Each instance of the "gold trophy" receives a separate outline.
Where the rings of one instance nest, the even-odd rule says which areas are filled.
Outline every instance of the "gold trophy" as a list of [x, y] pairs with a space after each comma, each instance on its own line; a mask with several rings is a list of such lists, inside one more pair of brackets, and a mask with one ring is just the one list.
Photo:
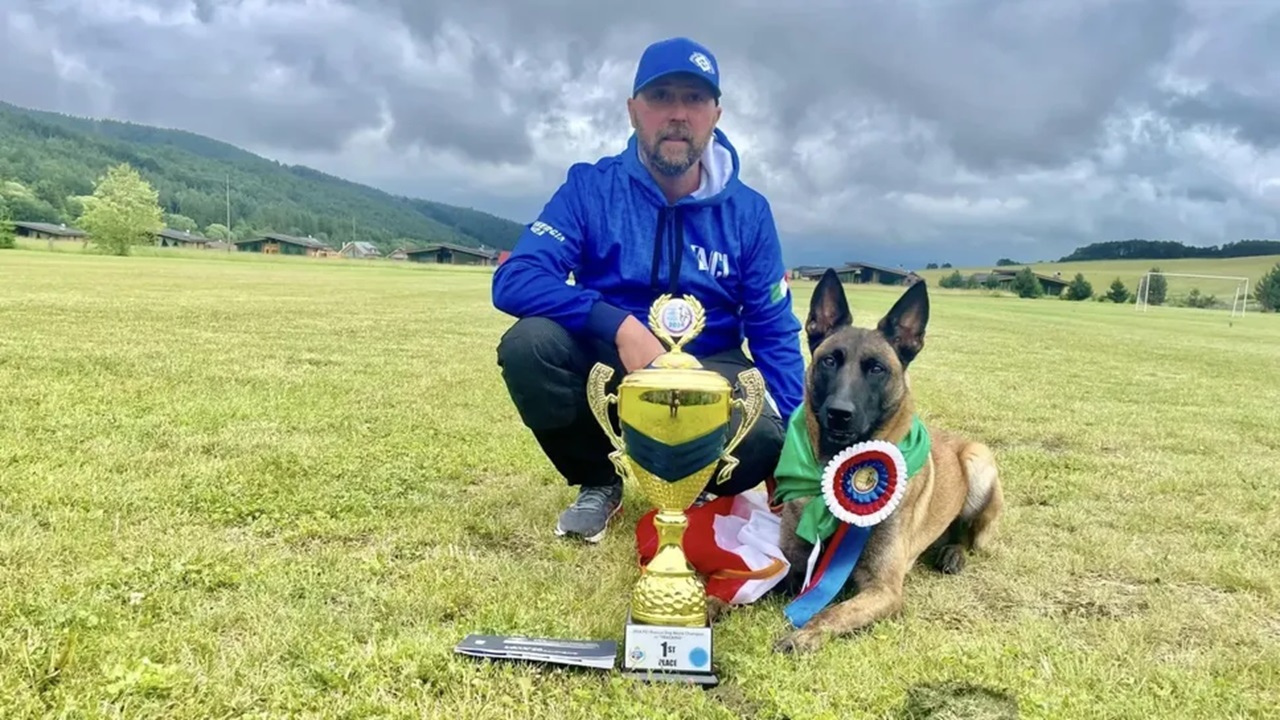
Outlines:
[[[625, 674], [647, 678], [686, 680], [708, 685], [718, 684], [712, 665], [712, 632], [707, 620], [705, 588], [683, 553], [682, 539], [688, 523], [685, 511], [697, 498], [722, 462], [715, 484], [723, 483], [739, 462], [731, 454], [757, 420], [764, 406], [766, 385], [755, 367], [738, 374], [744, 398], [733, 398], [733, 386], [718, 372], [704, 368], [696, 358], [681, 349], [703, 329], [706, 315], [695, 297], [664, 294], [651, 305], [649, 327], [668, 349], [647, 368], [631, 372], [622, 379], [615, 395], [605, 391], [615, 371], [604, 363], [596, 363], [588, 379], [588, 400], [593, 412], [615, 449], [609, 456], [622, 478], [636, 484], [657, 510], [654, 521], [659, 547], [634, 587], [626, 624], [623, 664]], [[735, 434], [729, 439], [732, 408], [741, 407], [742, 420]], [[608, 413], [609, 405], [617, 403], [620, 432], [615, 432]]]

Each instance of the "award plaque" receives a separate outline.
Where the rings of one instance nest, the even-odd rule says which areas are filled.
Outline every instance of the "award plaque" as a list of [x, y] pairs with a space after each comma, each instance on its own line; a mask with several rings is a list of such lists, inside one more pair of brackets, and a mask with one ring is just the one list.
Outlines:
[[[623, 668], [626, 675], [647, 679], [680, 680], [709, 685], [719, 684], [713, 666], [712, 630], [708, 622], [705, 588], [685, 556], [681, 543], [688, 523], [685, 512], [713, 478], [720, 485], [739, 463], [731, 454], [759, 418], [765, 402], [764, 380], [756, 368], [738, 374], [744, 398], [733, 398], [734, 388], [721, 374], [703, 367], [696, 358], [682, 349], [703, 327], [706, 319], [701, 305], [694, 297], [664, 294], [650, 307], [649, 328], [668, 349], [648, 366], [625, 375], [614, 395], [605, 391], [614, 371], [607, 364], [596, 363], [588, 379], [588, 399], [593, 412], [615, 449], [609, 456], [622, 478], [636, 487], [657, 510], [653, 519], [659, 547], [633, 588], [625, 629]], [[733, 408], [740, 408], [742, 417], [736, 432], [730, 437]], [[620, 429], [615, 432], [607, 410], [616, 403]]]

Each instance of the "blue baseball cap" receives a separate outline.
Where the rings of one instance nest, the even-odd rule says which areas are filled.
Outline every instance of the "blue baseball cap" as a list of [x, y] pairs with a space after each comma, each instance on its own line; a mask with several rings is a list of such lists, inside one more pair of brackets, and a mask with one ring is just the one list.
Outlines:
[[718, 99], [721, 95], [719, 80], [719, 67], [714, 55], [703, 45], [685, 37], [676, 37], [653, 43], [646, 48], [641, 57], [638, 65], [633, 88], [633, 97], [644, 87], [657, 79], [674, 74], [687, 74], [699, 77], [710, 85], [714, 96]]

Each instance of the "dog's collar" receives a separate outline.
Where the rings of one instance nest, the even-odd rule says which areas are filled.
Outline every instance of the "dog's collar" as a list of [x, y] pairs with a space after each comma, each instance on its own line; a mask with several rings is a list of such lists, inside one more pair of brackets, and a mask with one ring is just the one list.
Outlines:
[[[781, 503], [800, 498], [814, 498], [803, 510], [796, 531], [797, 535], [815, 545], [830, 537], [841, 523], [823, 499], [823, 471], [817, 462], [805, 422], [806, 405], [802, 403], [791, 415], [780, 459], [775, 472], [774, 503]], [[913, 476], [923, 468], [930, 456], [931, 438], [925, 425], [918, 415], [913, 417], [911, 426], [905, 438], [896, 444], [906, 463], [905, 479]]]

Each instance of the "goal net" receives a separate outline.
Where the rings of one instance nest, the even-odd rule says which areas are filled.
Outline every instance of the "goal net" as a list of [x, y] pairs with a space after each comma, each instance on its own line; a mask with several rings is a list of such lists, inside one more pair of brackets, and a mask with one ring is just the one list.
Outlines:
[[1138, 311], [1145, 312], [1152, 307], [1168, 307], [1228, 311], [1232, 317], [1244, 315], [1250, 303], [1250, 278], [1222, 275], [1148, 271], [1140, 280], [1135, 295], [1135, 304]]

